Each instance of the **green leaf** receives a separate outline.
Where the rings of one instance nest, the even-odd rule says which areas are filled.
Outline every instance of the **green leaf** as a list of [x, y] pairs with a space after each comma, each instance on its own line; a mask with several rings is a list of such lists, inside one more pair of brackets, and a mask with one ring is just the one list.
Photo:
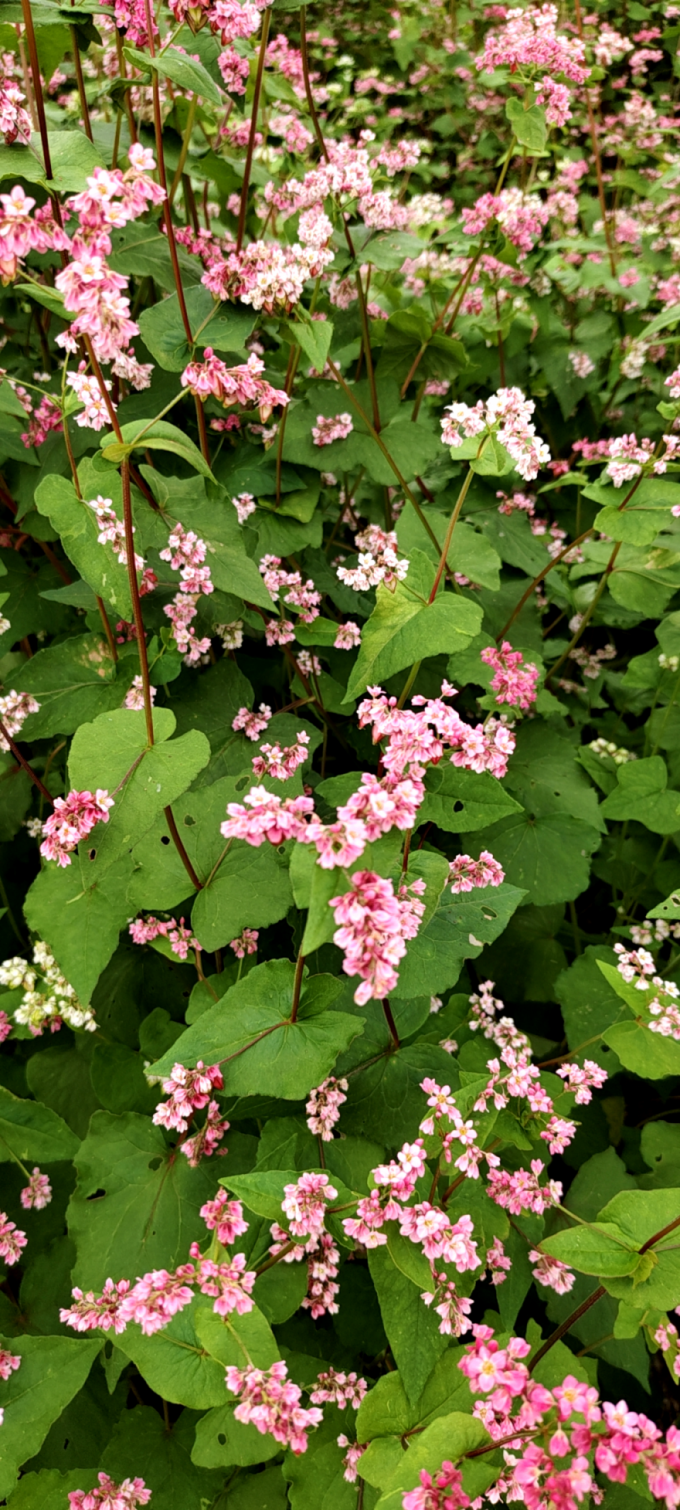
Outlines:
[[145, 1486], [152, 1491], [154, 1510], [201, 1510], [206, 1501], [211, 1502], [221, 1491], [223, 1476], [196, 1468], [191, 1458], [195, 1422], [189, 1414], [182, 1414], [168, 1431], [165, 1426], [162, 1416], [150, 1406], [143, 1405], [131, 1410], [123, 1410], [102, 1458], [101, 1468], [118, 1483], [134, 1478], [143, 1463]]
[[[417, 1400], [435, 1364], [448, 1345], [448, 1339], [438, 1331], [439, 1319], [421, 1298], [421, 1292], [431, 1289], [431, 1277], [427, 1259], [405, 1239], [394, 1233], [388, 1246], [369, 1250], [369, 1268], [377, 1293], [384, 1326], [408, 1398], [412, 1403]], [[417, 1285], [399, 1265], [398, 1259], [412, 1259], [422, 1259], [422, 1275]]]
[[221, 865], [213, 881], [198, 894], [192, 912], [192, 926], [204, 948], [211, 950], [224, 946], [237, 937], [244, 927], [265, 927], [285, 917], [293, 901], [287, 865], [272, 846], [266, 844], [257, 850], [238, 841]]
[[174, 47], [165, 48], [154, 57], [132, 46], [125, 46], [124, 52], [129, 61], [143, 72], [147, 72], [151, 69], [178, 86], [180, 90], [195, 94], [218, 107], [223, 105], [225, 96], [223, 91], [219, 89], [208, 72], [199, 61], [180, 52]]
[[[39, 512], [48, 518], [61, 539], [65, 550], [81, 577], [91, 588], [93, 592], [114, 608], [121, 618], [129, 621], [133, 617], [127, 568], [121, 566], [111, 545], [98, 543], [99, 530], [94, 510], [84, 501], [77, 497], [72, 483], [63, 477], [53, 474], [45, 477], [35, 491], [35, 505]], [[106, 484], [121, 518], [122, 508], [119, 503], [120, 480], [112, 477]], [[103, 478], [99, 484], [99, 492], [103, 484]]]
[[52, 1424], [83, 1385], [101, 1345], [99, 1340], [58, 1337], [14, 1336], [10, 1338], [0, 1338], [0, 1346], [21, 1357], [21, 1365], [3, 1386], [3, 1405], [5, 1412], [2, 1443], [3, 1453], [0, 1468], [0, 1494], [3, 1498], [9, 1494], [17, 1480], [20, 1467], [38, 1452]]
[[104, 874], [92, 876], [93, 864], [86, 852], [73, 854], [71, 865], [63, 869], [55, 865], [46, 866], [37, 876], [25, 898], [24, 911], [29, 927], [49, 945], [58, 964], [82, 1003], [88, 1003], [100, 974], [116, 949], [120, 930], [130, 918], [127, 892], [132, 866], [129, 856], [124, 856], [108, 867]]
[[431, 822], [447, 832], [466, 833], [489, 825], [513, 813], [522, 811], [520, 806], [498, 780], [488, 772], [478, 773], [459, 769], [447, 762], [428, 769], [425, 779], [426, 797], [418, 812], [418, 824]]
[[661, 522], [658, 515], [641, 509], [632, 508], [621, 511], [613, 506], [607, 506], [598, 513], [594, 522], [594, 528], [608, 536], [613, 540], [620, 540], [635, 546], [645, 546], [650, 544], [656, 537], [661, 527]]
[[121, 427], [122, 441], [111, 441], [110, 432], [100, 436], [100, 446], [106, 459], [116, 464], [120, 462], [135, 449], [157, 450], [177, 455], [202, 476], [214, 480], [210, 468], [191, 439], [178, 427], [164, 420], [157, 420], [151, 424], [144, 420], [129, 422]]
[[[484, 534], [465, 521], [458, 521], [448, 552], [447, 561], [450, 569], [468, 577], [473, 582], [496, 592], [500, 585], [499, 573], [501, 562], [498, 552]], [[438, 565], [441, 553], [436, 548], [413, 509], [403, 509], [396, 525], [400, 551], [410, 559], [414, 549], [427, 554], [434, 567]], [[442, 509], [426, 508], [421, 511], [442, 548], [449, 519]], [[452, 493], [449, 504], [450, 510], [454, 507], [456, 494]], [[448, 491], [443, 497], [449, 500]]]
[[327, 320], [308, 320], [304, 318], [305, 313], [303, 305], [298, 305], [299, 318], [294, 321], [290, 320], [285, 323], [286, 328], [319, 375], [323, 372], [330, 349], [333, 335], [333, 324]]
[[680, 1043], [673, 1039], [664, 1037], [639, 1023], [628, 1020], [612, 1025], [603, 1034], [603, 1041], [615, 1051], [622, 1065], [627, 1069], [639, 1075], [643, 1070], [645, 1079], [656, 1080], [680, 1073]]
[[652, 918], [662, 918], [672, 920], [680, 919], [680, 892], [674, 891], [661, 903], [656, 907], [647, 913], [647, 917]]
[[442, 1461], [456, 1462], [473, 1450], [489, 1440], [484, 1427], [468, 1413], [460, 1411], [444, 1415], [431, 1424], [420, 1434], [410, 1441], [408, 1452], [402, 1454], [401, 1460], [383, 1487], [383, 1504], [391, 1510], [396, 1510], [401, 1504], [404, 1491], [419, 1486], [421, 1470], [425, 1469], [434, 1476], [441, 1467]]
[[[632, 1244], [642, 1245], [675, 1223], [680, 1211], [680, 1195], [677, 1189], [624, 1191], [614, 1197], [599, 1214], [599, 1222], [617, 1223]], [[675, 1306], [680, 1280], [680, 1253], [678, 1249], [677, 1226], [665, 1237], [659, 1238], [653, 1249], [657, 1262], [647, 1277], [607, 1279], [607, 1288], [610, 1294], [641, 1307], [650, 1306], [666, 1311]]]
[[[76, 130], [49, 132], [49, 143], [52, 171], [50, 183], [58, 192], [79, 193], [86, 188], [88, 178], [93, 174], [95, 167], [106, 167], [106, 161], [98, 147], [83, 132]], [[42, 157], [40, 135], [37, 131], [31, 134], [31, 149]]]
[[374, 683], [381, 683], [399, 671], [426, 657], [465, 648], [481, 627], [481, 611], [478, 606], [455, 594], [441, 591], [431, 605], [427, 602], [434, 578], [433, 568], [425, 555], [416, 549], [412, 555], [406, 580], [398, 583], [392, 594], [382, 584], [377, 591], [375, 608], [364, 628], [358, 657], [348, 683], [346, 702]]
[[394, 994], [399, 997], [409, 997], [423, 994], [436, 994], [455, 983], [465, 958], [477, 958], [485, 944], [493, 942], [503, 931], [509, 919], [526, 895], [524, 891], [506, 882], [495, 888], [486, 888], [456, 895], [446, 889], [431, 920], [408, 946], [406, 956], [399, 969], [399, 982]]
[[489, 849], [502, 866], [509, 883], [523, 888], [529, 901], [542, 905], [572, 900], [587, 888], [590, 870], [590, 856], [601, 844], [601, 836], [595, 828], [567, 814], [558, 812], [537, 817], [530, 811], [503, 820], [478, 835], [474, 846], [474, 850]]
[[20, 1099], [0, 1085], [0, 1162], [10, 1161], [13, 1155], [21, 1161], [40, 1164], [74, 1157], [78, 1150], [79, 1142], [66, 1124], [55, 1112], [35, 1101]]
[[188, 1029], [174, 1050], [152, 1066], [151, 1072], [156, 1079], [168, 1074], [179, 1054], [184, 1065], [194, 1066], [199, 1058], [208, 1063], [222, 1063], [227, 1093], [239, 1095], [272, 1094], [287, 1100], [299, 1099], [329, 1074], [338, 1056], [362, 1030], [362, 1019], [341, 1012], [324, 1010], [342, 990], [342, 983], [324, 975], [304, 978], [297, 1021], [290, 1021], [295, 965], [283, 959], [257, 966], [194, 1025]]
[[244, 344], [254, 327], [256, 316], [248, 307], [225, 305], [216, 301], [205, 287], [199, 285], [185, 291], [186, 307], [194, 340], [192, 344], [188, 343], [178, 299], [176, 293], [144, 310], [139, 317], [140, 333], [153, 359], [166, 371], [181, 372], [191, 359], [194, 344], [199, 348], [210, 346], [216, 351], [233, 353], [245, 360]]
[[[270, 1434], [262, 1435], [252, 1423], [244, 1424], [234, 1419], [235, 1399], [233, 1404], [221, 1405], [207, 1411], [197, 1422], [192, 1458], [194, 1463], [210, 1468], [223, 1467], [247, 1467], [265, 1462], [279, 1454], [281, 1448]], [[244, 1510], [289, 1510], [280, 1467], [250, 1479], [240, 1475], [229, 1492], [235, 1507], [242, 1506]], [[248, 1484], [255, 1490], [253, 1499], [248, 1497]], [[276, 1497], [278, 1486], [283, 1497]], [[238, 1498], [240, 1490], [244, 1495], [243, 1499]], [[270, 1491], [275, 1497], [269, 1498]]]
[[405, 259], [419, 256], [424, 248], [424, 244], [418, 237], [404, 231], [396, 231], [373, 236], [359, 252], [360, 260], [387, 271], [401, 267]]
[[[591, 1226], [570, 1228], [543, 1240], [540, 1246], [543, 1251], [583, 1273], [604, 1277], [628, 1275], [632, 1273], [638, 1262], [637, 1245], [633, 1248], [625, 1233], [613, 1222], [597, 1222]], [[624, 1200], [629, 1198], [629, 1193], [625, 1192]]]
[[214, 1193], [215, 1179], [206, 1162], [193, 1169], [184, 1157], [168, 1148], [162, 1129], [153, 1126], [147, 1117], [131, 1112], [118, 1116], [100, 1110], [93, 1115], [88, 1133], [74, 1161], [79, 1179], [68, 1209], [68, 1230], [78, 1249], [73, 1281], [86, 1289], [101, 1289], [107, 1277], [134, 1279], [154, 1268], [169, 1267], [185, 1261], [191, 1241], [204, 1237], [205, 1229], [198, 1208]]
[[506, 114], [515, 136], [520, 144], [528, 149], [529, 155], [542, 155], [546, 144], [548, 132], [545, 111], [535, 104], [527, 108], [519, 99], [511, 98], [506, 102]]
[[680, 792], [667, 791], [668, 773], [665, 761], [659, 755], [645, 759], [627, 762], [617, 768], [617, 786], [606, 798], [602, 805], [602, 814], [611, 819], [635, 819], [653, 832], [664, 835], [676, 832], [680, 827]]
[[25, 739], [44, 738], [57, 734], [71, 734], [85, 721], [120, 706], [132, 674], [118, 678], [116, 664], [113, 660], [106, 640], [98, 634], [89, 634], [64, 641], [39, 651], [22, 667], [13, 679], [13, 686], [18, 690], [31, 693], [40, 704], [40, 710], [25, 721], [22, 732]]

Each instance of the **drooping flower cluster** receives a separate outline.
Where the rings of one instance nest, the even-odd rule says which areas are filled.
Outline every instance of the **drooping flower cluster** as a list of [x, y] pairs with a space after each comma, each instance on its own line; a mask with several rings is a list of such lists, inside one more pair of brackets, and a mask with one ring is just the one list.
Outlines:
[[331, 1076], [318, 1087], [312, 1090], [306, 1104], [307, 1122], [310, 1131], [321, 1138], [325, 1143], [333, 1140], [333, 1129], [340, 1116], [340, 1106], [347, 1100], [346, 1093], [349, 1083], [344, 1079], [337, 1079]]
[[483, 447], [485, 438], [493, 435], [506, 449], [521, 476], [528, 481], [536, 477], [540, 469], [550, 461], [550, 448], [538, 437], [531, 417], [535, 408], [534, 401], [526, 398], [519, 388], [502, 388], [485, 402], [479, 399], [473, 408], [463, 403], [453, 403], [446, 408], [441, 424], [443, 441], [455, 450], [468, 440], [479, 437], [479, 452]]
[[5, 1212], [0, 1212], [0, 1259], [10, 1267], [17, 1263], [21, 1256], [21, 1251], [26, 1245], [27, 1241], [26, 1234], [18, 1228], [15, 1223], [8, 1218]]
[[248, 955], [254, 955], [257, 951], [259, 935], [259, 931], [247, 928], [244, 928], [238, 938], [231, 940], [229, 945], [238, 959], [242, 959]]
[[40, 1171], [39, 1167], [35, 1166], [29, 1178], [29, 1183], [20, 1193], [21, 1204], [26, 1209], [43, 1209], [52, 1201], [52, 1188], [48, 1177]]
[[276, 389], [261, 377], [265, 364], [255, 352], [251, 353], [247, 363], [231, 368], [218, 358], [210, 346], [204, 349], [204, 362], [191, 362], [183, 372], [180, 380], [183, 387], [203, 401], [212, 396], [225, 407], [238, 406], [258, 408], [261, 422], [265, 423], [275, 407], [285, 407], [288, 403], [288, 394], [283, 390]]
[[465, 854], [458, 855], [450, 864], [449, 877], [452, 892], [456, 894], [487, 886], [498, 887], [504, 880], [505, 874], [502, 868], [489, 851], [482, 850], [477, 861]]
[[177, 521], [169, 537], [167, 546], [160, 551], [160, 559], [169, 562], [172, 569], [180, 572], [180, 586], [172, 602], [164, 607], [164, 612], [172, 622], [172, 633], [179, 651], [184, 656], [186, 665], [195, 665], [210, 648], [210, 636], [197, 639], [192, 626], [197, 612], [198, 601], [201, 595], [211, 595], [214, 589], [209, 566], [204, 565], [208, 546], [192, 531], [188, 531]]
[[27, 1027], [34, 1037], [41, 1036], [46, 1025], [55, 1033], [64, 1024], [75, 1030], [95, 1031], [97, 1026], [92, 1008], [81, 1004], [74, 989], [60, 971], [50, 950], [42, 941], [37, 940], [33, 948], [33, 961], [30, 965], [21, 957], [14, 957], [4, 961], [0, 967], [0, 984], [11, 990], [22, 989], [24, 993], [21, 1003], [12, 1015], [19, 1025]]
[[519, 707], [523, 711], [527, 711], [536, 700], [536, 686], [540, 672], [534, 663], [525, 664], [522, 652], [513, 650], [511, 644], [504, 640], [499, 649], [489, 647], [481, 650], [481, 658], [484, 664], [492, 668], [494, 675], [490, 684], [497, 702]]
[[282, 781], [291, 778], [300, 765], [309, 759], [309, 735], [304, 731], [299, 731], [294, 745], [283, 747], [277, 743], [273, 745], [266, 743], [261, 745], [259, 755], [253, 758], [252, 762], [254, 774], [261, 778], [265, 776]]
[[344, 952], [342, 971], [351, 976], [358, 975], [362, 979], [354, 994], [354, 1000], [360, 1005], [372, 998], [383, 999], [397, 985], [398, 977], [395, 967], [406, 953], [407, 941], [416, 935], [425, 907], [419, 899], [426, 885], [420, 880], [401, 886], [396, 894], [391, 882], [370, 871], [360, 871], [353, 874], [349, 891], [329, 900], [338, 925], [332, 939]]
[[624, 944], [618, 943], [613, 946], [618, 956], [617, 968], [626, 984], [634, 984], [636, 990], [649, 993], [647, 1001], [641, 1002], [652, 1019], [647, 1025], [651, 1031], [665, 1037], [672, 1037], [680, 1042], [680, 990], [674, 981], [663, 979], [657, 972], [653, 956], [644, 948], [626, 952]]
[[228, 1390], [240, 1398], [234, 1412], [235, 1418], [245, 1424], [252, 1423], [261, 1434], [270, 1433], [276, 1441], [299, 1455], [307, 1450], [307, 1432], [321, 1423], [323, 1416], [321, 1409], [315, 1406], [305, 1409], [300, 1404], [302, 1390], [288, 1378], [287, 1364], [276, 1361], [266, 1372], [249, 1364], [243, 1371], [231, 1366], [227, 1369], [226, 1380]]

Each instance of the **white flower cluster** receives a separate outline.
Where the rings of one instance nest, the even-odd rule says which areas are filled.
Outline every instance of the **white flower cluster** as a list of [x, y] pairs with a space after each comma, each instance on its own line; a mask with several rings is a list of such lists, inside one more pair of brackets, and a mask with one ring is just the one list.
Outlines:
[[94, 1032], [97, 1025], [91, 1008], [80, 1003], [73, 988], [62, 974], [47, 946], [39, 940], [34, 944], [32, 965], [21, 957], [13, 957], [0, 964], [0, 984], [12, 990], [22, 988], [25, 996], [13, 1015], [16, 1022], [29, 1028], [34, 1035], [39, 1035], [47, 1023], [54, 1029], [64, 1023], [74, 1029], [79, 1028]]

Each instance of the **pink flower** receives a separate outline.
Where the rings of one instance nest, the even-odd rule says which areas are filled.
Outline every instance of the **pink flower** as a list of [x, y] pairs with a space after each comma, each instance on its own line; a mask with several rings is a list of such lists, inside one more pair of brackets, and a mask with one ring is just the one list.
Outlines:
[[538, 668], [532, 663], [523, 666], [523, 652], [513, 651], [509, 641], [503, 641], [500, 649], [488, 648], [481, 650], [481, 660], [493, 669], [495, 673], [490, 685], [499, 704], [506, 703], [517, 706], [525, 712], [536, 699], [536, 685], [539, 675]]
[[240, 936], [230, 942], [229, 946], [233, 951], [237, 958], [242, 959], [247, 955], [255, 954], [257, 951], [259, 935], [259, 931], [247, 928], [244, 928]]
[[314, 444], [319, 447], [330, 444], [337, 440], [345, 439], [353, 430], [353, 422], [351, 416], [347, 413], [342, 413], [335, 416], [327, 417], [319, 415], [316, 424], [312, 429], [312, 436]]
[[108, 813], [114, 802], [106, 790], [98, 789], [94, 795], [89, 790], [69, 792], [66, 798], [55, 798], [53, 812], [43, 826], [44, 839], [39, 851], [47, 859], [56, 860], [61, 868], [71, 864], [70, 855], [81, 840], [86, 837], [98, 822], [108, 822]]
[[101, 1296], [96, 1296], [92, 1291], [85, 1293], [77, 1287], [72, 1292], [73, 1302], [71, 1306], [60, 1310], [60, 1321], [81, 1332], [99, 1329], [106, 1332], [113, 1329], [117, 1335], [124, 1331], [127, 1323], [121, 1314], [122, 1302], [131, 1287], [127, 1280], [120, 1280], [116, 1285], [109, 1277], [105, 1283]]
[[179, 1266], [173, 1274], [163, 1269], [150, 1272], [139, 1278], [122, 1299], [119, 1314], [124, 1323], [134, 1322], [140, 1325], [143, 1335], [150, 1336], [164, 1328], [173, 1317], [192, 1301], [193, 1291], [190, 1287], [195, 1280], [193, 1264]]
[[218, 1065], [207, 1067], [199, 1060], [194, 1070], [187, 1069], [179, 1063], [175, 1063], [170, 1077], [162, 1082], [162, 1088], [170, 1099], [158, 1105], [153, 1116], [153, 1122], [166, 1128], [185, 1132], [195, 1111], [203, 1108], [208, 1104], [213, 1088], [222, 1090], [224, 1082]]
[[[19, 733], [26, 718], [32, 713], [37, 713], [41, 705], [29, 694], [12, 690], [0, 699], [0, 719], [9, 735], [15, 736]], [[7, 751], [9, 747], [4, 735], [0, 735], [0, 749]]]
[[87, 1492], [79, 1490], [72, 1491], [68, 1494], [70, 1510], [135, 1510], [135, 1507], [146, 1505], [151, 1497], [151, 1490], [147, 1489], [142, 1478], [126, 1479], [118, 1486], [106, 1473], [98, 1473], [99, 1487]]
[[[0, 1349], [0, 1379], [7, 1381], [10, 1377], [12, 1372], [19, 1369], [22, 1360], [20, 1355], [12, 1355], [7, 1349]], [[355, 1379], [356, 1376], [349, 1376]]]
[[463, 854], [456, 857], [450, 864], [449, 879], [451, 883], [451, 889], [454, 894], [470, 891], [474, 888], [483, 888], [487, 886], [497, 887], [505, 880], [505, 872], [489, 851], [483, 850], [477, 861], [468, 855]]
[[462, 1488], [462, 1472], [447, 1461], [442, 1464], [440, 1470], [433, 1476], [424, 1469], [420, 1470], [420, 1486], [404, 1495], [402, 1500], [403, 1510], [464, 1510], [472, 1503]]
[[271, 708], [267, 705], [261, 703], [257, 712], [251, 712], [244, 707], [240, 708], [232, 723], [232, 728], [236, 731], [243, 731], [247, 738], [253, 741], [257, 740], [268, 724], [272, 716]]
[[567, 1294], [575, 1284], [576, 1276], [570, 1268], [563, 1262], [544, 1254], [537, 1250], [533, 1249], [529, 1253], [529, 1260], [534, 1266], [532, 1273], [537, 1282], [546, 1287], [550, 1288], [559, 1294]]
[[305, 796], [290, 798], [284, 800], [267, 792], [264, 787], [253, 787], [245, 796], [244, 805], [233, 803], [227, 805], [228, 818], [219, 829], [225, 838], [242, 838], [253, 847], [259, 847], [265, 839], [277, 846], [287, 839], [292, 838], [305, 842], [307, 827], [305, 820], [313, 811], [313, 801]]
[[357, 1410], [368, 1389], [367, 1381], [357, 1376], [354, 1372], [347, 1374], [340, 1372], [329, 1366], [328, 1370], [319, 1374], [315, 1385], [309, 1394], [313, 1404], [319, 1405], [332, 1402], [343, 1408], [348, 1405]]
[[200, 1214], [209, 1230], [216, 1232], [218, 1240], [223, 1246], [230, 1246], [236, 1238], [248, 1230], [248, 1223], [244, 1220], [242, 1204], [236, 1200], [230, 1200], [225, 1189], [220, 1189], [213, 1200], [205, 1203], [200, 1209]]
[[212, 396], [224, 405], [257, 405], [262, 423], [267, 420], [276, 406], [287, 406], [288, 394], [283, 390], [275, 389], [259, 375], [264, 371], [264, 363], [255, 353], [251, 354], [246, 364], [230, 368], [215, 355], [211, 347], [204, 349], [204, 363], [191, 362], [181, 375], [181, 384], [202, 400]]
[[[253, 1307], [251, 1293], [257, 1277], [255, 1271], [246, 1271], [246, 1259], [244, 1254], [237, 1254], [227, 1263], [219, 1263], [207, 1258], [200, 1259], [197, 1266], [197, 1283], [202, 1294], [214, 1297], [213, 1311], [220, 1316], [226, 1316], [235, 1311], [239, 1316], [250, 1312]], [[198, 1257], [198, 1252], [192, 1249], [193, 1256]]]
[[282, 748], [279, 744], [261, 744], [259, 755], [253, 758], [253, 773], [260, 778], [266, 775], [277, 780], [288, 780], [309, 757], [309, 735], [302, 730], [297, 734], [296, 744]]
[[338, 627], [334, 643], [334, 649], [349, 650], [358, 646], [361, 641], [361, 629], [357, 624], [349, 620]]
[[0, 1259], [3, 1259], [8, 1266], [12, 1266], [19, 1261], [21, 1251], [26, 1245], [27, 1241], [26, 1234], [16, 1227], [15, 1223], [9, 1220], [5, 1212], [0, 1212]]
[[573, 1063], [560, 1065], [555, 1072], [560, 1077], [565, 1081], [565, 1088], [574, 1093], [576, 1103], [580, 1105], [589, 1103], [592, 1098], [592, 1090], [601, 1088], [608, 1078], [607, 1071], [601, 1068], [596, 1062], [585, 1059], [582, 1068]]
[[333, 1141], [333, 1128], [340, 1115], [340, 1107], [346, 1100], [347, 1080], [330, 1077], [318, 1087], [311, 1091], [306, 1105], [307, 1123], [310, 1131], [326, 1142]]
[[326, 1212], [326, 1203], [337, 1198], [337, 1191], [330, 1183], [326, 1174], [303, 1173], [295, 1184], [287, 1184], [284, 1188], [284, 1199], [282, 1203], [282, 1210], [288, 1219], [291, 1233], [295, 1236], [317, 1239], [323, 1229]]
[[26, 1209], [42, 1209], [52, 1201], [52, 1191], [49, 1179], [36, 1165], [30, 1177], [28, 1186], [22, 1189], [20, 1196], [22, 1206]]
[[[357, 1465], [366, 1448], [366, 1444], [351, 1443], [344, 1433], [337, 1437], [337, 1445], [346, 1450], [343, 1460], [343, 1478], [350, 1483], [356, 1482], [357, 1476]], [[314, 1394], [310, 1398], [315, 1399]]]
[[[353, 873], [350, 889], [343, 895], [330, 899], [330, 906], [334, 909], [336, 922], [340, 924], [333, 935], [334, 941], [344, 952], [343, 969], [347, 975], [360, 975], [362, 983], [355, 992], [354, 999], [360, 1005], [372, 998], [383, 999], [394, 987], [399, 979], [395, 968], [405, 953], [407, 939], [414, 936], [418, 926], [417, 915], [424, 913], [424, 904], [410, 897], [404, 886], [396, 897], [392, 883], [367, 870]], [[410, 891], [423, 884], [416, 882]]]
[[301, 1389], [287, 1378], [286, 1362], [275, 1362], [267, 1371], [261, 1370], [249, 1363], [243, 1371], [231, 1366], [226, 1369], [226, 1384], [230, 1392], [240, 1397], [234, 1412], [235, 1418], [244, 1424], [252, 1423], [261, 1434], [270, 1433], [282, 1446], [290, 1447], [296, 1456], [307, 1450], [307, 1432], [321, 1422], [324, 1413], [318, 1408], [303, 1409], [300, 1404]]

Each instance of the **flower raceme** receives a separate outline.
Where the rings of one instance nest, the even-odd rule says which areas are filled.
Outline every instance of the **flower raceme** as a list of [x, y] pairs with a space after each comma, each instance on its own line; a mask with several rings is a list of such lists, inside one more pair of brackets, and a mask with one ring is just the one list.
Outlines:
[[275, 407], [285, 407], [288, 403], [288, 394], [283, 390], [276, 389], [260, 376], [264, 369], [264, 362], [253, 352], [246, 363], [230, 369], [216, 356], [212, 348], [206, 347], [203, 363], [195, 361], [189, 364], [181, 375], [181, 385], [202, 400], [212, 397], [224, 406], [257, 407], [262, 424], [268, 419]]
[[48, 860], [55, 860], [61, 868], [71, 865], [71, 855], [82, 839], [86, 838], [99, 822], [108, 822], [109, 811], [115, 802], [105, 789], [98, 789], [94, 794], [87, 790], [69, 792], [66, 798], [55, 798], [53, 811], [43, 826], [43, 842], [40, 847], [41, 854]]
[[534, 400], [527, 400], [519, 388], [502, 388], [486, 402], [480, 400], [472, 407], [464, 403], [454, 403], [446, 407], [441, 424], [443, 441], [455, 451], [467, 440], [479, 438], [479, 450], [483, 446], [485, 438], [495, 436], [511, 457], [519, 474], [527, 481], [534, 479], [550, 459], [549, 447], [538, 437], [531, 417], [535, 408]]

